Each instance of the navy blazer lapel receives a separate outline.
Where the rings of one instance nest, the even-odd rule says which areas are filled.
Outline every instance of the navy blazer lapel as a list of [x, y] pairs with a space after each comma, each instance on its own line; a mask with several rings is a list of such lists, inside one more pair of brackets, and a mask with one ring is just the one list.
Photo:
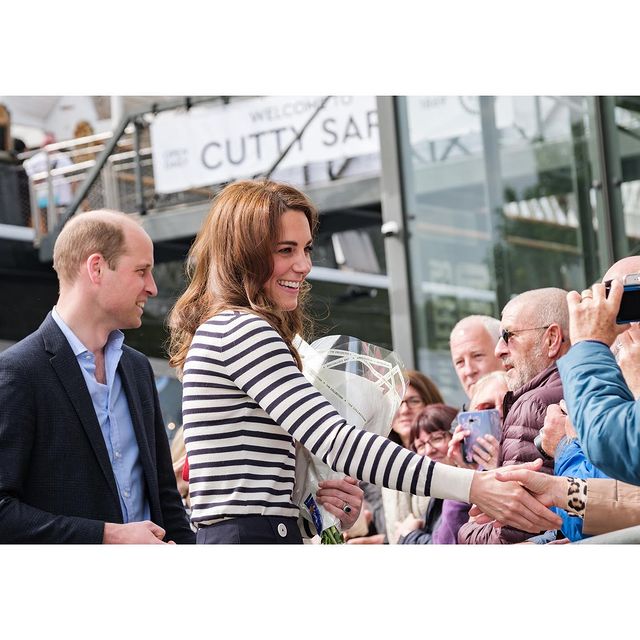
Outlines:
[[159, 508], [156, 498], [159, 490], [157, 481], [156, 466], [153, 461], [149, 443], [149, 437], [144, 422], [140, 396], [135, 381], [137, 376], [129, 353], [124, 349], [118, 366], [130, 410], [131, 418], [138, 445], [140, 457], [148, 488], [148, 499], [153, 512], [153, 506]]
[[103, 435], [98, 422], [91, 398], [77, 360], [69, 344], [50, 314], [49, 314], [40, 328], [43, 338], [45, 349], [52, 355], [50, 362], [69, 398], [78, 416], [96, 456], [98, 462], [116, 501], [119, 510], [121, 510], [119, 496], [111, 464]]

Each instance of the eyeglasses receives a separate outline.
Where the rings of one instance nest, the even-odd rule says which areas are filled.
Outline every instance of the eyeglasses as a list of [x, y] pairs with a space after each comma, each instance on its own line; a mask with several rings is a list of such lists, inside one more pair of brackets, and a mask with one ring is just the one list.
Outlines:
[[513, 330], [505, 329], [501, 331], [500, 335], [505, 344], [508, 344], [510, 338], [515, 334], [527, 331], [545, 329], [549, 328], [552, 325], [546, 325], [544, 326], [531, 328], [518, 330]]
[[414, 396], [401, 401], [399, 409], [406, 402], [407, 407], [413, 409], [417, 408], [425, 403], [418, 396]]
[[415, 444], [417, 450], [428, 445], [435, 447], [442, 444], [447, 438], [447, 434], [440, 432], [442, 433], [436, 433], [430, 438], [426, 438], [421, 440], [417, 440]]

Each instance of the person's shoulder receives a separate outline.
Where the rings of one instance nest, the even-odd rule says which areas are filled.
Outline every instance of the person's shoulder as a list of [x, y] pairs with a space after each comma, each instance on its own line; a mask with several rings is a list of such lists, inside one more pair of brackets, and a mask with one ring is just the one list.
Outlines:
[[605, 363], [610, 364], [615, 361], [612, 353], [609, 347], [601, 341], [593, 340], [584, 340], [572, 345], [566, 353], [558, 359], [557, 365], [563, 375], [575, 367], [582, 369], [600, 368]]
[[219, 337], [223, 337], [245, 332], [250, 330], [255, 327], [267, 327], [273, 330], [272, 325], [267, 322], [263, 317], [256, 313], [248, 310], [225, 310], [213, 316], [203, 323], [195, 333], [200, 334], [216, 335]]
[[49, 357], [44, 347], [42, 336], [36, 331], [12, 345], [0, 353], [0, 372], [7, 380], [12, 378], [26, 383], [34, 380], [34, 372], [43, 371]]
[[144, 362], [149, 363], [149, 359], [145, 354], [138, 350], [124, 343], [123, 342], [122, 347], [123, 354], [125, 354], [136, 362]]
[[63, 152], [59, 152], [55, 155], [56, 167], [71, 166], [73, 163], [69, 155]]
[[536, 402], [546, 408], [549, 404], [558, 403], [563, 397], [563, 390], [562, 381], [559, 373], [557, 367], [554, 367], [547, 378], [537, 387], [533, 389], [530, 398], [530, 402]]
[[25, 159], [23, 163], [23, 166], [29, 175], [32, 175], [33, 173], [37, 173], [42, 170], [45, 163], [46, 155], [44, 151], [39, 151], [33, 155], [29, 158]]
[[126, 365], [133, 374], [137, 384], [140, 384], [147, 388], [155, 386], [155, 373], [149, 357], [143, 353], [123, 343], [122, 348], [122, 353], [121, 364], [126, 362]]
[[133, 367], [138, 369], [152, 372], [152, 367], [149, 358], [143, 353], [123, 343], [122, 348], [123, 355]]
[[44, 352], [44, 345], [42, 336], [40, 330], [36, 330], [21, 340], [13, 344], [0, 353], [0, 361], [3, 365], [12, 362], [17, 361], [17, 362], [32, 358], [36, 356], [41, 356]]

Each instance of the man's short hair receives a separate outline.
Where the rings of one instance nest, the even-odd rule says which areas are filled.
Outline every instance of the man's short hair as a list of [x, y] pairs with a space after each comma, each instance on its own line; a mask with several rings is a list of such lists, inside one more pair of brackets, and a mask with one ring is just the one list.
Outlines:
[[[553, 287], [530, 290], [517, 296], [507, 303], [506, 307], [513, 304], [526, 308], [526, 314], [532, 326], [547, 326], [554, 323], [559, 325], [565, 338], [569, 336], [569, 312], [566, 298], [567, 290]], [[518, 330], [521, 327], [513, 327]]]
[[471, 315], [463, 318], [452, 328], [449, 339], [450, 342], [453, 335], [457, 330], [466, 328], [470, 325], [478, 323], [482, 325], [489, 335], [493, 343], [496, 344], [500, 337], [500, 322], [498, 319], [485, 315]]
[[66, 223], [56, 240], [53, 253], [53, 267], [57, 274], [60, 281], [71, 284], [75, 281], [82, 265], [90, 255], [97, 253], [101, 254], [110, 268], [115, 270], [119, 257], [126, 252], [124, 224], [132, 219], [122, 212], [102, 209], [78, 214]]

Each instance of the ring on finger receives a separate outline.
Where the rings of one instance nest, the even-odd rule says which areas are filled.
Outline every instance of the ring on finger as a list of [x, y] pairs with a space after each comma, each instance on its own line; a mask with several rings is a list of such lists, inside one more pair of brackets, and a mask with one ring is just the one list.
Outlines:
[[352, 507], [346, 502], [345, 502], [342, 508], [343, 511], [348, 514], [349, 513], [352, 511]]

